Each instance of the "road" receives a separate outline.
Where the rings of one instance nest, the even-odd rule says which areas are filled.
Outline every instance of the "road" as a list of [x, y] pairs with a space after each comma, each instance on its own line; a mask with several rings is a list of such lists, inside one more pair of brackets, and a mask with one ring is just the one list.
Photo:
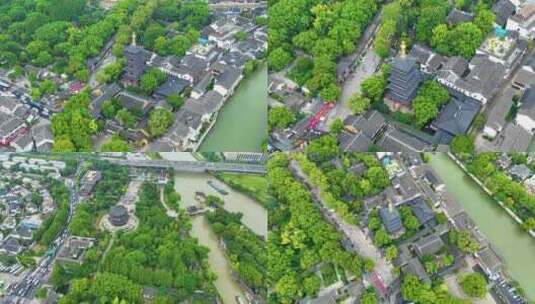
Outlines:
[[310, 189], [314, 201], [319, 204], [320, 210], [325, 218], [338, 230], [344, 235], [346, 239], [351, 245], [351, 249], [362, 256], [373, 260], [375, 266], [373, 272], [367, 275], [367, 279], [382, 293], [382, 296], [386, 296], [386, 292], [389, 285], [394, 281], [394, 277], [392, 276], [393, 268], [392, 264], [387, 261], [381, 254], [373, 242], [359, 226], [346, 223], [343, 219], [341, 219], [335, 211], [328, 208], [326, 203], [321, 196], [319, 189], [313, 186], [306, 175], [301, 169], [299, 165], [295, 160], [290, 161], [290, 168], [296, 177], [306, 185]]
[[367, 28], [358, 45], [357, 50], [352, 56], [353, 60], [359, 60], [360, 62], [356, 68], [344, 82], [342, 85], [342, 90], [340, 98], [334, 108], [330, 111], [328, 116], [324, 123], [318, 127], [324, 131], [328, 131], [330, 124], [337, 118], [343, 119], [352, 113], [348, 105], [350, 98], [356, 93], [360, 93], [360, 86], [363, 81], [374, 74], [379, 68], [382, 59], [374, 52], [372, 43], [380, 23], [382, 12], [382, 8], [376, 15], [371, 23]]
[[[65, 242], [69, 238], [68, 227], [69, 223], [71, 222], [74, 211], [79, 202], [79, 197], [75, 188], [75, 183], [73, 179], [65, 179], [65, 182], [70, 191], [69, 208], [69, 212], [66, 225], [53, 242], [49, 249], [52, 253], [52, 254], [43, 258], [39, 264], [33, 271], [29, 271], [19, 283], [7, 287], [6, 292], [6, 298], [17, 299], [22, 303], [29, 302], [34, 296], [37, 290], [40, 286], [50, 274], [56, 257], [61, 250]], [[81, 171], [81, 165], [79, 165], [77, 169], [76, 176], [78, 176]]]

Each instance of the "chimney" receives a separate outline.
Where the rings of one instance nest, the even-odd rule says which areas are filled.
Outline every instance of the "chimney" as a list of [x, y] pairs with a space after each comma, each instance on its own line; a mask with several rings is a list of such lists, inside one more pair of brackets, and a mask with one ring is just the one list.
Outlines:
[[136, 34], [134, 31], [132, 34], [132, 45], [135, 46], [136, 46]]

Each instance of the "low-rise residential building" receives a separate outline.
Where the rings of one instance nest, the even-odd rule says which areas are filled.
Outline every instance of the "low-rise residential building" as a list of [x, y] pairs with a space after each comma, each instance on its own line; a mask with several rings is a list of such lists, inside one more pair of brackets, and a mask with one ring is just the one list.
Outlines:
[[340, 149], [343, 151], [367, 151], [372, 145], [377, 136], [381, 133], [386, 125], [386, 120], [380, 113], [374, 110], [375, 111], [369, 111], [364, 114], [358, 116], [350, 115], [344, 120], [344, 129], [338, 136], [338, 140], [340, 144]]
[[512, 178], [521, 182], [522, 182], [528, 178], [532, 175], [532, 173], [528, 166], [524, 164], [519, 164], [511, 167], [508, 172], [511, 176]]
[[450, 57], [443, 67], [437, 72], [437, 81], [452, 90], [485, 104], [495, 95], [506, 74], [506, 68], [503, 64], [490, 60], [488, 55], [476, 54], [469, 63], [465, 59], [458, 57]]
[[242, 73], [239, 69], [232, 67], [227, 67], [215, 78], [214, 89], [216, 91], [220, 94], [225, 97], [233, 94], [234, 90], [243, 77]]
[[89, 196], [93, 190], [95, 186], [102, 177], [102, 175], [100, 171], [92, 170], [88, 170], [84, 175], [80, 181], [80, 188], [79, 192], [81, 196]]
[[515, 119], [516, 123], [527, 131], [534, 135], [535, 131], [535, 87], [531, 87], [526, 89], [519, 101], [520, 107], [518, 111]]
[[520, 37], [527, 39], [533, 39], [535, 36], [535, 4], [527, 1], [516, 11], [516, 13], [509, 18], [506, 25], [506, 29], [511, 31], [515, 31], [519, 33]]

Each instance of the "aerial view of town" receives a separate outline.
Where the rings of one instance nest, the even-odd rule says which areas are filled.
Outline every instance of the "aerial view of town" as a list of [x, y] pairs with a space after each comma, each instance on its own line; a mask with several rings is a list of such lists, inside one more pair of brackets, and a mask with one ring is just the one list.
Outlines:
[[64, 304], [95, 303], [133, 304], [138, 303], [204, 303], [255, 304], [267, 303], [267, 209], [273, 202], [265, 175], [266, 153], [169, 153], [155, 154], [131, 153], [39, 153], [28, 154], [0, 153], [0, 303], [60, 303]]
[[382, 152], [322, 153], [308, 152], [278, 152], [271, 155], [267, 165], [267, 176], [275, 202], [269, 208], [268, 267], [268, 303], [345, 304], [404, 303], [433, 304], [522, 304], [533, 303], [535, 290], [535, 154], [483, 153], [479, 154], [430, 152], [422, 154]]
[[343, 0], [329, 1], [297, 0], [273, 0], [268, 7], [268, 59], [269, 151], [301, 151], [306, 145], [337, 146], [344, 152], [416, 152], [535, 151], [533, 136], [535, 128], [535, 3], [531, 0], [421, 0], [409, 1]]
[[267, 3], [260, 1], [176, 0], [61, 0], [27, 1], [12, 0], [0, 2], [0, 151], [9, 152], [39, 151], [68, 152], [92, 151], [113, 152], [136, 151], [262, 151], [267, 141], [267, 67], [264, 59], [267, 48]]

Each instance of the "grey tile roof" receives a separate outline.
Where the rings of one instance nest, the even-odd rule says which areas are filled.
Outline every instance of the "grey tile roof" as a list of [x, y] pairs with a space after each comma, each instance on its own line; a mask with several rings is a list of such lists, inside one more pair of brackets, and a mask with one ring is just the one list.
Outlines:
[[194, 79], [194, 83], [200, 80], [206, 71], [207, 66], [207, 62], [204, 60], [195, 56], [194, 54], [184, 56], [180, 63], [179, 69], [181, 73], [190, 74]]
[[434, 234], [430, 234], [430, 235], [424, 237], [415, 242], [414, 245], [419, 255], [422, 256], [433, 254], [437, 253], [444, 245], [444, 243], [441, 238]]
[[4, 136], [10, 134], [22, 125], [25, 124], [24, 121], [19, 118], [9, 115], [3, 114], [5, 113], [0, 113], [0, 136]]
[[526, 89], [520, 100], [521, 105], [519, 110], [518, 113], [519, 114], [525, 115], [535, 120], [535, 88], [533, 87], [529, 87], [531, 88]]
[[499, 1], [495, 3], [492, 7], [492, 11], [496, 14], [496, 18], [495, 22], [500, 25], [500, 26], [505, 27], [507, 20], [510, 16], [514, 14], [515, 10], [515, 6], [511, 1], [507, 0], [499, 0]]
[[211, 90], [202, 96], [197, 100], [191, 98], [186, 101], [183, 108], [189, 111], [202, 115], [211, 114], [215, 112], [222, 106], [224, 99], [222, 95], [215, 91]]
[[159, 87], [157, 89], [154, 94], [162, 97], [166, 97], [175, 94], [180, 94], [189, 84], [189, 82], [183, 79], [171, 76], [168, 76], [167, 80]]
[[345, 152], [364, 152], [368, 151], [372, 144], [373, 144], [370, 138], [365, 135], [361, 132], [354, 134], [344, 130], [338, 136], [338, 140], [340, 149]]
[[241, 75], [241, 71], [238, 69], [234, 67], [228, 66], [230, 67], [225, 68], [216, 79], [215, 84], [223, 87], [227, 89], [230, 89], [237, 82]]
[[423, 76], [417, 66], [416, 59], [410, 56], [397, 56], [392, 62], [392, 66], [388, 82], [386, 97], [391, 100], [398, 102], [405, 105], [410, 105], [417, 92], [418, 87], [423, 80]]
[[409, 202], [409, 205], [414, 214], [418, 219], [421, 224], [423, 224], [427, 223], [435, 218], [434, 211], [430, 208], [422, 197], [419, 197], [414, 199]]
[[509, 170], [509, 174], [510, 174], [515, 178], [522, 181], [530, 177], [532, 174], [531, 170], [524, 164], [518, 164], [520, 165], [515, 165], [510, 168]]
[[466, 133], [471, 123], [479, 111], [480, 107], [479, 103], [469, 100], [459, 100], [455, 98], [452, 98], [449, 103], [445, 105], [432, 125], [434, 128], [445, 131], [453, 136]]
[[446, 19], [447, 23], [450, 25], [455, 25], [471, 21], [475, 18], [472, 14], [454, 8], [449, 14]]
[[0, 107], [5, 107], [9, 112], [13, 112], [20, 104], [17, 100], [11, 97], [5, 96], [0, 96]]
[[392, 208], [387, 207], [385, 208], [380, 209], [379, 214], [385, 227], [389, 233], [395, 233], [400, 231], [404, 228], [403, 227], [400, 214], [399, 213], [396, 208], [392, 207]]
[[425, 141], [419, 138], [414, 135], [393, 127], [392, 126], [378, 142], [378, 145], [382, 147], [384, 151], [391, 152], [401, 152], [405, 153], [416, 152], [430, 151], [432, 147], [431, 143]]
[[527, 151], [529, 146], [532, 139], [532, 135], [529, 131], [525, 130], [522, 126], [511, 123], [509, 123], [499, 135], [499, 138], [494, 140], [497, 142], [497, 147], [494, 151], [515, 152], [523, 152]]
[[102, 91], [102, 95], [96, 98], [91, 101], [90, 107], [92, 114], [94, 117], [98, 117], [101, 115], [102, 103], [105, 101], [110, 99], [120, 92], [121, 88], [115, 83], [111, 84], [103, 87]]
[[131, 81], [138, 81], [139, 78], [143, 73], [146, 67], [146, 62], [149, 58], [150, 55], [148, 51], [143, 48], [143, 47], [135, 45], [127, 45], [124, 49], [124, 55], [127, 60], [125, 68], [124, 79]]

